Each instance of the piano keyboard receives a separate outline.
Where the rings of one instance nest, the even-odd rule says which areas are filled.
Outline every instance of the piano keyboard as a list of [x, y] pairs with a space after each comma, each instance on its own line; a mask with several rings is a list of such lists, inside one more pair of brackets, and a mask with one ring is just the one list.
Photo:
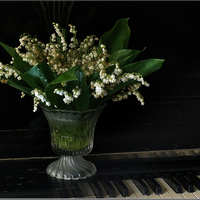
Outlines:
[[[15, 192], [17, 191], [18, 197], [44, 197], [49, 198], [53, 197], [58, 198], [110, 198], [115, 199], [119, 198], [132, 199], [194, 199], [200, 199], [200, 175], [197, 175], [193, 172], [183, 172], [185, 173], [163, 174], [160, 176], [154, 177], [150, 174], [129, 175], [124, 178], [121, 176], [95, 176], [89, 179], [82, 180], [76, 181], [69, 181], [52, 178], [50, 177], [53, 184], [51, 189], [45, 188], [30, 192], [29, 186], [33, 185], [33, 182], [30, 181], [25, 183], [22, 178], [21, 183], [18, 182]], [[0, 197], [9, 197], [12, 192], [4, 191], [0, 193]], [[20, 193], [20, 187], [26, 189], [24, 193]], [[5, 188], [2, 184], [1, 189]], [[53, 185], [55, 186], [53, 189]]]
[[[132, 178], [128, 178], [122, 179], [118, 176], [114, 177], [99, 177], [83, 180], [71, 182], [65, 189], [59, 189], [51, 191], [52, 193], [47, 197], [76, 198], [111, 198], [118, 199], [116, 198], [135, 199], [148, 199], [146, 198], [155, 199], [200, 199], [200, 176], [192, 172], [184, 174], [175, 174], [171, 176], [168, 174], [161, 177], [153, 178], [150, 174], [139, 175], [133, 175]], [[179, 181], [175, 177], [179, 176]], [[193, 178], [196, 181], [192, 182]]]
[[146, 198], [155, 199], [200, 199], [200, 176], [192, 172], [184, 174], [178, 173], [173, 175], [165, 174], [161, 177], [153, 178], [150, 174], [136, 175], [132, 175], [132, 178], [127, 178], [123, 179], [118, 176], [114, 177], [98, 177], [87, 180], [83, 180], [74, 182], [66, 191], [61, 190], [57, 190], [57, 195], [54, 190], [54, 196], [58, 197], [71, 198], [108, 198], [142, 199], [148, 199]]
[[90, 178], [76, 181], [71, 181], [53, 178], [46, 174], [45, 168], [50, 161], [49, 159], [24, 159], [12, 160], [14, 159], [1, 160], [0, 189], [0, 198], [14, 198], [18, 197], [33, 198], [108, 198], [116, 199], [118, 198], [133, 199], [200, 199], [200, 159], [187, 160], [163, 160], [151, 162], [147, 161], [138, 162], [133, 159], [124, 159], [114, 160], [110, 158], [102, 161], [99, 157], [92, 158], [98, 170], [96, 175]]

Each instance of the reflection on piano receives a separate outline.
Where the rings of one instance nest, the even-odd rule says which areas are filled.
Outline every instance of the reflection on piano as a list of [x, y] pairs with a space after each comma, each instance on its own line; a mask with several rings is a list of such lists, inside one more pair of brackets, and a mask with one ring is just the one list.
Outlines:
[[[46, 166], [53, 160], [57, 159], [57, 157], [46, 157], [14, 158], [5, 158], [0, 160], [1, 170], [1, 178], [0, 197], [9, 197], [44, 198], [42, 197], [50, 198], [54, 197], [59, 198], [121, 198], [141, 199], [143, 198], [164, 199], [164, 198], [171, 199], [177, 198], [182, 199], [186, 198], [193, 199], [200, 198], [200, 162], [199, 155], [189, 159], [187, 155], [192, 152], [194, 156], [194, 150], [177, 150], [172, 152], [168, 151], [164, 152], [154, 152], [154, 156], [153, 160], [148, 156], [152, 156], [152, 152], [129, 152], [121, 153], [91, 154], [85, 157], [96, 165], [98, 171], [96, 175], [90, 178], [76, 181], [71, 181], [53, 178], [46, 174]], [[169, 158], [169, 155], [175, 156], [176, 159]], [[183, 154], [182, 158], [176, 156], [179, 154]], [[158, 157], [157, 153], [166, 157]], [[137, 158], [139, 154], [141, 158]]]

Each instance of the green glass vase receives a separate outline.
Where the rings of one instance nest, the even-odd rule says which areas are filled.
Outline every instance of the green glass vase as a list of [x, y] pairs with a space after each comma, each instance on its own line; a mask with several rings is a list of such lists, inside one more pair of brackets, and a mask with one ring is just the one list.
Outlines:
[[55, 178], [70, 180], [70, 179], [75, 180], [82, 179], [90, 177], [96, 173], [96, 168], [94, 164], [84, 159], [83, 156], [88, 154], [92, 151], [95, 128], [98, 119], [103, 109], [105, 108], [106, 104], [98, 108], [84, 111], [65, 110], [55, 109], [49, 109], [41, 104], [40, 106], [48, 122], [50, 130], [51, 141], [51, 145], [52, 149], [56, 154], [60, 155], [59, 159], [49, 164], [46, 171], [51, 177], [57, 177]]

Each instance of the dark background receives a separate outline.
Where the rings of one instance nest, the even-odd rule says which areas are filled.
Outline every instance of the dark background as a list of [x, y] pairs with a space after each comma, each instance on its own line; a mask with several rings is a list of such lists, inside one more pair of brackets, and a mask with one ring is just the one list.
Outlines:
[[[94, 151], [98, 151], [102, 152], [112, 148], [112, 151], [120, 151], [119, 146], [125, 146], [122, 150], [133, 151], [141, 151], [146, 150], [200, 148], [200, 119], [200, 65], [199, 61], [200, 53], [200, 2], [182, 1], [157, 1], [153, 2], [149, 1], [76, 1], [73, 6], [71, 14], [68, 22], [76, 25], [78, 32], [78, 38], [82, 39], [88, 35], [94, 34], [99, 37], [105, 32], [111, 29], [119, 18], [129, 18], [129, 26], [131, 30], [131, 38], [129, 48], [141, 50], [146, 46], [146, 50], [136, 59], [139, 60], [153, 58], [165, 59], [163, 66], [160, 70], [145, 78], [150, 84], [149, 88], [143, 87], [140, 91], [145, 98], [145, 106], [141, 106], [133, 96], [128, 99], [120, 102], [108, 102], [109, 104], [103, 112], [98, 122], [96, 130]], [[25, 32], [30, 33], [33, 37], [36, 33], [38, 39], [48, 43], [48, 31], [39, 1], [31, 2], [4, 1], [0, 3], [0, 41], [12, 46], [18, 46], [18, 42], [19, 36]], [[0, 134], [6, 130], [16, 130], [27, 129], [29, 130], [44, 129], [48, 127], [46, 120], [40, 109], [33, 114], [33, 101], [30, 97], [20, 98], [20, 92], [4, 84], [0, 84]], [[8, 54], [0, 46], [0, 61], [5, 64], [11, 60]], [[103, 150], [101, 144], [105, 145]]]

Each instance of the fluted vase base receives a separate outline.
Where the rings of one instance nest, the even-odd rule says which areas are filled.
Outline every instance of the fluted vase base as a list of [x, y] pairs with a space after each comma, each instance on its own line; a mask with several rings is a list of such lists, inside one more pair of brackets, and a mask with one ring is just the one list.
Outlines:
[[85, 160], [82, 156], [64, 156], [62, 155], [59, 159], [49, 164], [46, 170], [47, 174], [51, 176], [59, 179], [71, 180], [75, 180], [88, 178], [95, 174], [97, 170], [96, 169], [95, 165], [89, 161]]

